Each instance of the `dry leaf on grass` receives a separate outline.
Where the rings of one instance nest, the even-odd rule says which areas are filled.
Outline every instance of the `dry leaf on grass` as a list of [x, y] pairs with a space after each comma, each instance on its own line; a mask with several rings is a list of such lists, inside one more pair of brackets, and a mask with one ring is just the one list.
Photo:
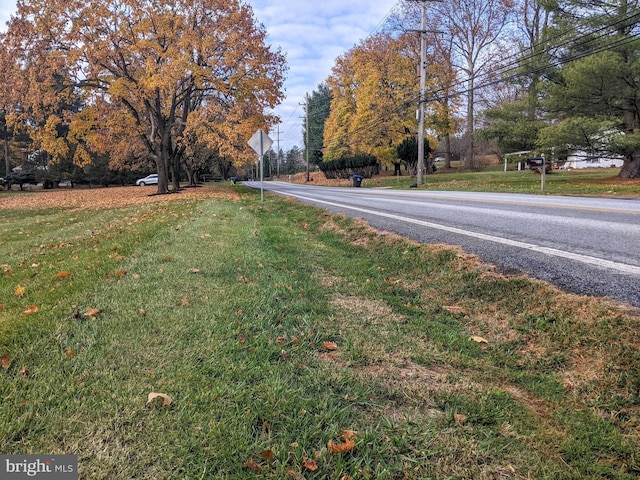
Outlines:
[[162, 400], [162, 405], [164, 406], [168, 406], [172, 403], [172, 399], [169, 395], [162, 393], [152, 392], [148, 394], [147, 403], [148, 404], [152, 402], [157, 398], [161, 398]]
[[481, 345], [487, 345], [490, 343], [484, 337], [478, 336], [471, 336], [470, 339], [471, 340]]
[[31, 305], [23, 312], [25, 316], [26, 315], [30, 315], [38, 312], [38, 307], [35, 305]]
[[324, 342], [323, 343], [323, 348], [329, 351], [334, 351], [338, 350], [338, 347], [336, 343], [334, 342], [326, 341]]
[[94, 316], [102, 312], [101, 311], [100, 309], [91, 308], [87, 308], [84, 314], [83, 315], [88, 318], [93, 319]]
[[53, 276], [54, 280], [58, 280], [63, 278], [71, 276], [71, 273], [67, 271], [63, 271]]
[[11, 363], [10, 359], [9, 361], [10, 353], [11, 352], [5, 352], [0, 358], [0, 363], [2, 367], [2, 368], [7, 369], [10, 367]]
[[302, 466], [308, 470], [312, 471], [316, 471], [318, 468], [317, 462], [315, 460], [304, 457], [303, 460]]
[[272, 450], [265, 450], [259, 453], [259, 457], [260, 457], [269, 462], [272, 463], [274, 460], [275, 459], [274, 454]]
[[259, 474], [263, 473], [261, 467], [251, 458], [244, 462], [243, 467], [254, 471], [255, 473]]
[[458, 423], [460, 424], [465, 422], [467, 418], [467, 416], [462, 414], [454, 414], [454, 420]]
[[25, 289], [23, 286], [19, 285], [18, 285], [14, 292], [16, 296], [21, 297], [23, 297], [25, 293]]
[[338, 454], [347, 453], [356, 447], [355, 440], [356, 432], [351, 430], [344, 430], [340, 435], [344, 443], [336, 443], [330, 439], [327, 445], [329, 450], [334, 454]]

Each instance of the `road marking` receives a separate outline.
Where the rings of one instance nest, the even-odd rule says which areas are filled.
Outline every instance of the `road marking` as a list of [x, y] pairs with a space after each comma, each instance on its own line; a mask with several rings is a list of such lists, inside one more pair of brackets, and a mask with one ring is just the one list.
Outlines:
[[427, 227], [501, 244], [533, 251], [580, 262], [591, 265], [612, 269], [627, 274], [640, 275], [640, 267], [607, 260], [595, 257], [564, 251], [549, 247], [545, 247], [524, 242], [507, 239], [499, 237], [465, 230], [434, 223], [382, 212], [326, 201], [284, 192], [279, 192], [285, 195], [314, 202], [341, 208], [345, 208], [360, 212], [401, 221]]

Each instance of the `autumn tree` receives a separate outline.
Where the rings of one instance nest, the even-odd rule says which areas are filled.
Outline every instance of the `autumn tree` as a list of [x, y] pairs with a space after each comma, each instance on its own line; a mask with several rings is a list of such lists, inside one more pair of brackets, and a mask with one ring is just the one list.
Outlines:
[[337, 59], [328, 81], [332, 94], [331, 111], [325, 125], [326, 157], [330, 159], [346, 155], [365, 153], [373, 155], [390, 165], [395, 157], [395, 146], [410, 134], [416, 131], [415, 106], [417, 101], [418, 83], [415, 73], [418, 60], [414, 36], [409, 34], [394, 36], [382, 32], [365, 40]]
[[[483, 124], [478, 133], [479, 139], [496, 140], [501, 152], [530, 151], [537, 148], [538, 133], [545, 125], [541, 104], [541, 96], [545, 75], [553, 63], [549, 49], [550, 44], [547, 40], [554, 34], [550, 31], [553, 16], [552, 4], [545, 0], [517, 0], [517, 9], [519, 13], [514, 21], [517, 28], [513, 30], [512, 43], [516, 52], [506, 51], [512, 67], [504, 69], [504, 81], [496, 83], [492, 90], [492, 102], [487, 105], [487, 109], [482, 114]], [[518, 63], [514, 65], [514, 58]]]
[[490, 67], [496, 65], [497, 55], [500, 51], [500, 42], [514, 7], [513, 0], [453, 0], [449, 2], [434, 2], [429, 6], [430, 16], [438, 19], [437, 30], [450, 39], [452, 64], [456, 70], [462, 73], [467, 82], [464, 91], [466, 99], [466, 138], [467, 142], [465, 164], [468, 169], [474, 167], [474, 138], [476, 103], [477, 78], [486, 73]]
[[[158, 193], [168, 193], [170, 177], [174, 179], [174, 189], [178, 188], [179, 167], [194, 133], [202, 142], [226, 155], [232, 153], [241, 161], [249, 158], [245, 141], [258, 126], [264, 127], [276, 120], [265, 113], [280, 101], [285, 62], [283, 55], [266, 46], [264, 29], [256, 25], [251, 8], [237, 0], [97, 0], [54, 2], [46, 0], [19, 0], [17, 14], [10, 23], [8, 34], [14, 37], [15, 52], [29, 77], [38, 76], [44, 81], [37, 82], [41, 97], [82, 89], [87, 106], [80, 114], [60, 119], [69, 125], [71, 138], [76, 142], [75, 161], [88, 163], [94, 155], [109, 153], [115, 165], [124, 166], [132, 162], [152, 160], [159, 174]], [[50, 88], [51, 77], [62, 72], [68, 81], [63, 88]], [[36, 95], [30, 92], [29, 105], [37, 104]], [[51, 137], [53, 122], [48, 119], [45, 124]]]
[[568, 42], [553, 51], [557, 63], [563, 66], [548, 76], [545, 105], [549, 118], [555, 123], [540, 132], [539, 144], [542, 149], [560, 146], [591, 151], [598, 155], [619, 154], [625, 159], [619, 176], [626, 178], [640, 178], [640, 42], [637, 37], [640, 30], [640, 2], [636, 0], [614, 0], [607, 2], [564, 0], [559, 2], [555, 17], [556, 28], [559, 34], [570, 32], [572, 37], [578, 37], [579, 41]]
[[[451, 37], [441, 30], [440, 19], [433, 11], [429, 11], [426, 20], [426, 38], [427, 50], [425, 108], [425, 134], [440, 140], [444, 156], [445, 168], [451, 168], [451, 138], [460, 128], [461, 123], [459, 113], [461, 105], [461, 96], [457, 87], [459, 73], [453, 65], [453, 41]], [[413, 32], [416, 49], [419, 44], [420, 38], [416, 33], [421, 30], [421, 8], [418, 1], [406, 1], [401, 4], [401, 8], [397, 9], [388, 22], [390, 30], [408, 33]], [[418, 63], [415, 68], [420, 68]]]

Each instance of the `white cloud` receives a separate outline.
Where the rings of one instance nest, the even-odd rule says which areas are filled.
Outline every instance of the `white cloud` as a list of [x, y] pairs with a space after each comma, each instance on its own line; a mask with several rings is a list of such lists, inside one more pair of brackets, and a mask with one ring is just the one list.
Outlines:
[[310, 93], [329, 76], [336, 58], [367, 37], [381, 22], [397, 2], [393, 0], [376, 1], [364, 0], [349, 1], [341, 0], [298, 1], [290, 0], [249, 0], [258, 22], [264, 25], [268, 35], [268, 42], [275, 48], [280, 47], [286, 55], [289, 68], [288, 77], [285, 85], [287, 98], [274, 112], [280, 116], [283, 123], [280, 128], [286, 134], [281, 139], [281, 148], [286, 149], [295, 144], [302, 146], [302, 116], [304, 111], [298, 104], [304, 101], [305, 94]]

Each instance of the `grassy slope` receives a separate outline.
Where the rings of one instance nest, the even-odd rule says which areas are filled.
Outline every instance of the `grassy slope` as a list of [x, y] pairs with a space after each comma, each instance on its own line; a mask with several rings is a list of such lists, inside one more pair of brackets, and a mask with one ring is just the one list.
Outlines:
[[[421, 188], [443, 190], [461, 190], [537, 194], [632, 196], [640, 196], [640, 179], [621, 179], [617, 177], [619, 169], [586, 169], [584, 170], [555, 170], [546, 176], [544, 193], [542, 189], [540, 175], [529, 170], [505, 172], [501, 171], [465, 172], [438, 172], [434, 175], [425, 175], [424, 184]], [[383, 176], [365, 180], [362, 186], [384, 186], [398, 188], [406, 188], [415, 181], [415, 177], [388, 177]]]
[[[0, 246], [4, 257], [0, 278], [0, 355], [4, 355], [0, 378], [0, 451], [4, 453], [78, 453], [81, 478], [380, 478], [635, 478], [639, 475], [640, 363], [637, 341], [638, 318], [632, 312], [591, 299], [565, 295], [548, 286], [520, 278], [504, 278], [456, 250], [440, 246], [422, 246], [372, 230], [357, 222], [271, 196], [261, 205], [253, 192], [217, 185], [224, 197], [172, 201], [164, 204], [80, 211], [53, 209], [3, 211]], [[342, 430], [357, 430], [355, 450], [335, 455], [326, 448], [330, 439], [338, 444]], [[173, 403], [163, 407], [159, 398], [147, 404], [150, 391], [170, 395]], [[100, 309], [100, 314], [86, 316], [87, 309]], [[22, 314], [35, 304], [37, 313]]]

